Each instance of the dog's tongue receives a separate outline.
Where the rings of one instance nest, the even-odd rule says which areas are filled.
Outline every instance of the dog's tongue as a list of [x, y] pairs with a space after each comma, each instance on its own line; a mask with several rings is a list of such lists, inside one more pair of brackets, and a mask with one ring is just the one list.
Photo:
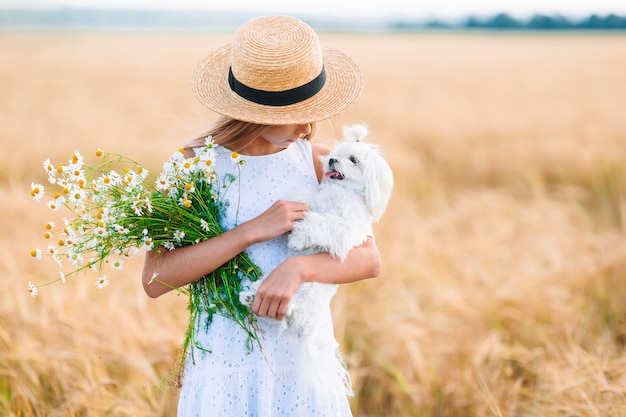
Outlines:
[[324, 175], [324, 176], [329, 178], [332, 177], [337, 176], [337, 172], [335, 171], [326, 171]]

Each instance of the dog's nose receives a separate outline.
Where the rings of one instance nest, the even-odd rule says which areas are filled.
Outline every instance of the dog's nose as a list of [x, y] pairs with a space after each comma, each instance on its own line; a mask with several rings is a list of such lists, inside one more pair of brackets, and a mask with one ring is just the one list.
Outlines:
[[334, 158], [330, 158], [329, 161], [329, 167], [332, 168], [333, 168], [333, 167], [337, 162], [338, 161]]

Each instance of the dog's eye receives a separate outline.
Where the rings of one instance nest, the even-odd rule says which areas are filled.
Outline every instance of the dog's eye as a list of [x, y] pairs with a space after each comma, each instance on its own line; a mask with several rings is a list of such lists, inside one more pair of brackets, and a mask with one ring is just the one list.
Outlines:
[[352, 155], [349, 159], [352, 163], [356, 165], [357, 163], [358, 165], [358, 160], [353, 156]]

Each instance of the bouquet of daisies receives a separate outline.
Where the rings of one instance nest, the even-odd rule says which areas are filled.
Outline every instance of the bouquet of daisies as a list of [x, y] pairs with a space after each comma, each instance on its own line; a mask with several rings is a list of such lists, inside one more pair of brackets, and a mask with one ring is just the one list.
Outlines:
[[[62, 223], [47, 222], [44, 237], [50, 241], [46, 249], [35, 249], [30, 254], [35, 258], [51, 257], [58, 265], [60, 274], [47, 282], [39, 285], [28, 282], [30, 294], [36, 298], [40, 288], [58, 281], [64, 282], [69, 277], [87, 269], [95, 271], [99, 275], [94, 285], [101, 290], [109, 284], [105, 268], [122, 269], [125, 258], [147, 251], [161, 251], [198, 243], [223, 233], [220, 220], [226, 204], [220, 200], [220, 191], [228, 189], [237, 177], [229, 174], [221, 177], [214, 169], [215, 149], [217, 145], [208, 137], [201, 151], [192, 158], [185, 158], [183, 149], [179, 150], [166, 162], [160, 175], [152, 177], [142, 165], [123, 156], [97, 150], [94, 162], [87, 165], [79, 151], [74, 152], [67, 165], [54, 165], [47, 159], [43, 164], [53, 191], [47, 192], [42, 184], [31, 183], [31, 196], [38, 201], [48, 196], [47, 206], [54, 211], [64, 208], [71, 214], [63, 218]], [[249, 308], [239, 302], [239, 293], [244, 279], [255, 281], [261, 277], [261, 271], [243, 251], [236, 257], [208, 275], [179, 290], [189, 295], [190, 321], [183, 348], [183, 360], [191, 343], [198, 346], [195, 336], [201, 312], [207, 313], [207, 327], [214, 314], [220, 314], [238, 323], [248, 334], [248, 349], [252, 348], [253, 342], [259, 343], [254, 317]], [[234, 154], [231, 159], [238, 167], [239, 175], [245, 167], [244, 162]], [[151, 278], [158, 281], [158, 272]], [[68, 264], [71, 271], [65, 272]]]

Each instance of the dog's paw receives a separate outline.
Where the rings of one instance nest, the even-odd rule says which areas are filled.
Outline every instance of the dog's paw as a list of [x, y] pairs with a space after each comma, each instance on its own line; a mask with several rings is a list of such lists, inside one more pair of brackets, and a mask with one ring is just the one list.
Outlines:
[[255, 299], [256, 293], [262, 281], [258, 280], [259, 281], [252, 282], [248, 288], [246, 288], [239, 293], [239, 300], [241, 304], [245, 306], [252, 307]]
[[289, 236], [287, 244], [288, 248], [294, 251], [302, 251], [311, 247], [311, 241], [309, 237], [305, 233], [301, 233], [296, 230], [294, 230]]
[[255, 292], [245, 291], [244, 292], [240, 292], [239, 297], [241, 304], [245, 306], [252, 307], [253, 304], [255, 299]]

